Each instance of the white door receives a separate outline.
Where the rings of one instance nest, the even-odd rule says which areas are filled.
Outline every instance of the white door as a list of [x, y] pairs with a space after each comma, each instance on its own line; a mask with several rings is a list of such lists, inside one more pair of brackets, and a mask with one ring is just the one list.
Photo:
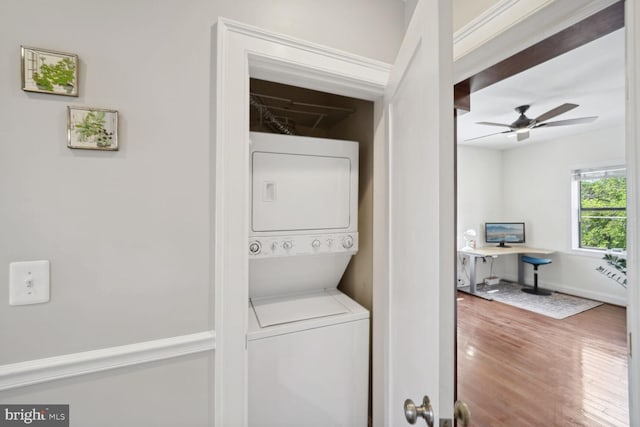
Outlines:
[[[454, 165], [451, 12], [450, 0], [419, 2], [394, 66], [385, 98], [388, 137], [389, 217], [388, 325], [387, 426], [408, 426], [403, 409], [404, 400], [410, 398], [420, 406], [425, 395], [429, 396], [435, 415], [435, 426], [441, 418], [452, 418], [454, 395], [454, 289]], [[418, 425], [425, 425], [423, 420], [418, 420]]]

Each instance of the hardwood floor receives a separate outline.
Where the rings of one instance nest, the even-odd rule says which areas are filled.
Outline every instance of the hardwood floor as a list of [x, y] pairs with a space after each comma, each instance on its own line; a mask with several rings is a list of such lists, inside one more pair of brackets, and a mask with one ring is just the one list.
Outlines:
[[609, 305], [603, 305], [563, 320], [557, 320], [500, 303], [458, 293], [458, 399], [465, 401], [470, 407], [473, 427], [576, 426], [628, 426], [626, 308]]

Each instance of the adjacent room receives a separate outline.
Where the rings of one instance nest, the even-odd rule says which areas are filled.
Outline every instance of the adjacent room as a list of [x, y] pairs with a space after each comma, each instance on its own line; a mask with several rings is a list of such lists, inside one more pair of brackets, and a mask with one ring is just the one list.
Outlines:
[[471, 407], [475, 427], [509, 425], [508, 412], [529, 413], [531, 423], [540, 412], [553, 415], [553, 425], [628, 425], [626, 343], [626, 198], [624, 104], [624, 30], [618, 30], [592, 42], [471, 94], [471, 112], [458, 116], [458, 274], [458, 394]]

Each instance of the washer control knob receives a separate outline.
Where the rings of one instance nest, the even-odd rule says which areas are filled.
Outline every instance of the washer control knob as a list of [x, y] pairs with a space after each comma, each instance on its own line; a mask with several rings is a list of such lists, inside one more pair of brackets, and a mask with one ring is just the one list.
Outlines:
[[354, 243], [353, 238], [352, 236], [347, 236], [343, 238], [342, 244], [345, 249], [349, 249], [353, 247]]
[[261, 245], [259, 241], [252, 241], [249, 246], [249, 250], [250, 254], [256, 255], [260, 253], [261, 251]]
[[291, 241], [284, 241], [282, 245], [282, 246], [285, 250], [289, 250], [291, 249], [293, 245]]
[[320, 248], [321, 244], [320, 240], [316, 239], [314, 239], [311, 244], [314, 249]]

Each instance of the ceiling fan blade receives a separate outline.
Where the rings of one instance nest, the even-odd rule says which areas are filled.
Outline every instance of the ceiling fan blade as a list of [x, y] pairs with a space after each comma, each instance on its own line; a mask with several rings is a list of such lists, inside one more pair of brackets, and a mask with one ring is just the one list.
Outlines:
[[511, 130], [506, 130], [508, 131], [499, 132], [481, 136], [468, 139], [464, 140], [464, 142], [477, 140], [480, 139], [492, 136], [501, 134], [505, 134], [515, 132]]
[[562, 114], [567, 112], [573, 109], [578, 107], [578, 105], [570, 103], [565, 103], [551, 110], [550, 110], [535, 118], [535, 122], [539, 123], [545, 121]]
[[495, 126], [505, 127], [509, 128], [512, 127], [508, 124], [504, 124], [491, 122], [476, 122], [476, 124], [486, 125]]
[[528, 130], [526, 131], [517, 131], [516, 133], [517, 141], [519, 142], [529, 138], [530, 136], [530, 134]]
[[599, 116], [591, 116], [589, 117], [577, 118], [557, 121], [537, 124], [534, 128], [542, 127], [561, 126], [588, 123], [595, 121]]

